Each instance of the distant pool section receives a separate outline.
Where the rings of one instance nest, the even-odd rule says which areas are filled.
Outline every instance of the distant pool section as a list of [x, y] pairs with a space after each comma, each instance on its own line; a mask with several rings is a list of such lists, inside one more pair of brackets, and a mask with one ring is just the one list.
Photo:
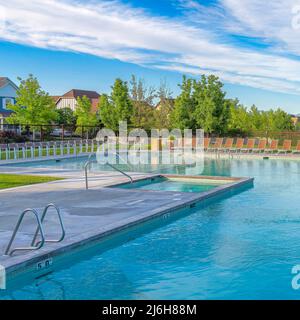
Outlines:
[[205, 178], [195, 177], [184, 177], [174, 176], [168, 175], [170, 176], [159, 176], [145, 179], [141, 179], [137, 181], [120, 184], [113, 186], [114, 188], [131, 189], [158, 191], [186, 192], [196, 192], [194, 193], [205, 192], [211, 190], [221, 185], [230, 183], [232, 181], [224, 180], [217, 180]]
[[[67, 157], [54, 159], [42, 160], [37, 160], [29, 159], [26, 161], [19, 161], [7, 163], [0, 164], [0, 167], [21, 168], [50, 169], [51, 170], [76, 171], [80, 171], [84, 170], [84, 165], [89, 159], [96, 160], [95, 155], [90, 158], [87, 156], [78, 156], [76, 157]], [[183, 165], [164, 165], [160, 163], [146, 164], [141, 164], [129, 165], [125, 163], [119, 159], [117, 159], [116, 167], [124, 171], [129, 171], [153, 173], [162, 172], [174, 172], [174, 168], [187, 168]], [[107, 165], [94, 162], [90, 165], [91, 170], [100, 171], [112, 171], [111, 167]]]

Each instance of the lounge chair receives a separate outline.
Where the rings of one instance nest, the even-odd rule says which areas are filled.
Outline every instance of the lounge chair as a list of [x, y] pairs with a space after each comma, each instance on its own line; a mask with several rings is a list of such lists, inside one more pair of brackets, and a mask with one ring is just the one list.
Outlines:
[[253, 151], [255, 144], [255, 139], [248, 139], [248, 140], [246, 148], [242, 148], [241, 151], [241, 152], [245, 152], [250, 153], [248, 152]]
[[278, 151], [278, 140], [272, 140], [270, 146], [270, 148], [265, 150], [265, 153], [275, 153], [273, 152]]
[[219, 151], [228, 152], [230, 152], [231, 148], [232, 150], [233, 144], [233, 138], [226, 138], [226, 140], [224, 146], [219, 149]]
[[208, 151], [210, 143], [210, 138], [204, 138], [204, 151]]
[[295, 154], [300, 153], [300, 140], [298, 140], [297, 144], [296, 149], [292, 150], [292, 153]]
[[291, 150], [292, 141], [290, 140], [284, 140], [282, 148], [278, 150], [278, 154], [282, 153], [287, 154], [287, 152], [290, 152]]
[[258, 153], [263, 153], [265, 151], [267, 143], [267, 140], [265, 139], [260, 139], [259, 142], [258, 147], [254, 149], [253, 148], [253, 152]]
[[235, 147], [232, 148], [228, 151], [233, 152], [240, 152], [241, 148], [242, 149], [244, 145], [244, 139], [242, 138], [237, 138], [236, 142]]
[[215, 152], [218, 152], [221, 148], [223, 144], [223, 138], [217, 138], [214, 145], [212, 146], [211, 150]]

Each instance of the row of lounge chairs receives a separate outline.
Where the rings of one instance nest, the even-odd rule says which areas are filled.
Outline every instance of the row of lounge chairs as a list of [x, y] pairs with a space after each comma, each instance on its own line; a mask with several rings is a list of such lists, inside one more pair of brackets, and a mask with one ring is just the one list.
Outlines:
[[210, 152], [220, 152], [243, 153], [257, 153], [280, 154], [284, 154], [291, 153], [293, 154], [300, 153], [300, 139], [294, 149], [292, 146], [292, 140], [284, 140], [282, 145], [278, 147], [278, 140], [272, 140], [269, 144], [267, 139], [260, 139], [257, 144], [256, 141], [258, 139], [247, 139], [246, 144], [244, 138], [237, 138], [235, 142], [233, 138], [216, 138], [214, 143], [212, 145], [212, 139], [208, 138], [204, 138], [204, 150]]

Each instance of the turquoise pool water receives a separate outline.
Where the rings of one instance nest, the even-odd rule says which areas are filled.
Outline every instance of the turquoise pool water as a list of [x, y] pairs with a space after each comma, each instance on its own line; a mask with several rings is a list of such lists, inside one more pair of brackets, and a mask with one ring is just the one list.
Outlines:
[[[46, 168], [66, 170], [84, 170], [84, 166], [89, 157], [85, 156], [80, 156], [78, 157], [66, 158], [64, 159], [33, 161], [14, 163], [7, 165], [2, 165], [4, 166], [25, 168], [29, 167], [40, 168]], [[157, 164], [147, 165], [141, 164], [133, 166], [129, 166], [120, 160], [117, 159], [118, 164], [117, 165], [120, 169], [125, 171], [148, 172], [146, 173], [155, 172], [176, 172], [176, 168], [184, 167], [179, 165], [177, 166], [164, 165], [159, 163]], [[112, 171], [111, 167], [102, 164], [92, 163], [90, 166], [92, 170]], [[90, 159], [95, 160], [96, 158], [95, 156]]]
[[211, 185], [205, 184], [200, 181], [186, 180], [181, 180], [169, 179], [162, 177], [163, 178], [147, 179], [132, 183], [123, 184], [123, 185], [116, 186], [117, 188], [132, 189], [150, 190], [155, 191], [164, 191], [185, 192], [203, 192], [208, 191], [214, 189], [218, 185]]
[[[194, 299], [300, 299], [300, 290], [293, 290], [291, 284], [293, 276], [291, 272], [293, 266], [300, 263], [300, 162], [280, 160], [247, 160], [241, 159], [227, 160], [205, 159], [205, 174], [229, 176], [255, 176], [255, 184], [253, 188], [227, 198], [220, 199], [202, 208], [197, 208], [183, 213], [175, 219], [163, 218], [139, 228], [122, 239], [112, 239], [107, 246], [99, 245], [77, 257], [69, 257], [67, 265], [43, 278], [20, 285], [11, 291], [2, 293], [2, 299]], [[199, 174], [199, 168], [182, 168], [170, 169], [166, 171], [184, 174]]]

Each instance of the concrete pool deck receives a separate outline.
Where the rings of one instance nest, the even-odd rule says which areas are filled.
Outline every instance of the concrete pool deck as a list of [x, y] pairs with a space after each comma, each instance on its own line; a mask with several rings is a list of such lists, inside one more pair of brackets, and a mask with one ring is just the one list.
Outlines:
[[[84, 190], [84, 178], [69, 179], [5, 190], [0, 191], [0, 264], [6, 268], [7, 274], [17, 274], [26, 268], [35, 266], [38, 262], [50, 257], [54, 257], [70, 250], [100, 239], [107, 235], [175, 210], [186, 207], [221, 193], [253, 183], [253, 179], [249, 178], [205, 177], [197, 177], [197, 179], [214, 179], [227, 180], [228, 184], [222, 184], [212, 190], [200, 193], [188, 193], [131, 189], [107, 188], [107, 186], [128, 182], [128, 179], [113, 172], [105, 172], [90, 178], [90, 190]], [[44, 247], [37, 251], [17, 253], [13, 256], [4, 256], [5, 249], [21, 212], [28, 207], [37, 209], [40, 214], [44, 207], [50, 203], [54, 203], [60, 208], [66, 231], [66, 237], [63, 242], [50, 244], [46, 243]], [[25, 220], [12, 247], [25, 246], [30, 245], [36, 226], [36, 222], [30, 214]], [[49, 212], [44, 225], [45, 237], [52, 239], [60, 236], [60, 231], [56, 215]], [[132, 177], [137, 180], [159, 175], [136, 173]]]

